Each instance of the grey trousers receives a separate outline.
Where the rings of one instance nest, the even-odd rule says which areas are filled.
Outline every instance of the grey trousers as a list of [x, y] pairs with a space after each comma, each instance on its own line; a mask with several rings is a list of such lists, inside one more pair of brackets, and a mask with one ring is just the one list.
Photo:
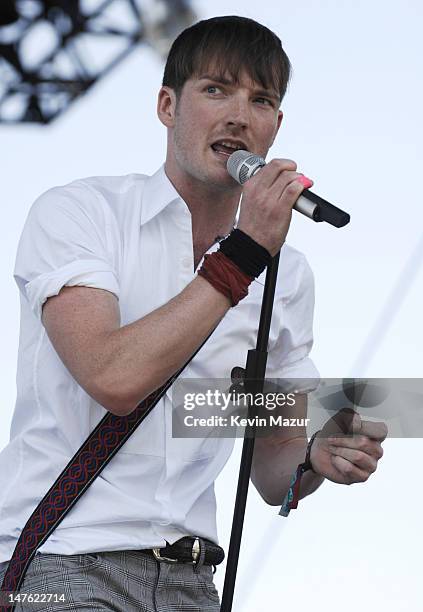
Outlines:
[[[127, 550], [73, 555], [37, 554], [31, 563], [19, 591], [22, 601], [15, 604], [15, 612], [57, 612], [62, 611], [101, 612], [219, 612], [220, 606], [218, 593], [214, 585], [212, 567], [201, 564], [195, 565], [178, 563], [172, 564], [158, 561], [141, 550]], [[24, 593], [34, 595], [24, 601], [22, 597]], [[5, 569], [0, 571], [0, 586], [3, 579]], [[54, 594], [47, 602], [46, 594]]]

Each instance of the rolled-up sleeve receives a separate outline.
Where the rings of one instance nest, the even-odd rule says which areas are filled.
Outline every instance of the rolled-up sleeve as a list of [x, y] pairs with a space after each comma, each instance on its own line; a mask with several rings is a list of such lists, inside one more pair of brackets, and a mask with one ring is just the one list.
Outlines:
[[42, 306], [49, 297], [57, 295], [64, 286], [84, 286], [108, 290], [119, 298], [119, 285], [116, 267], [108, 238], [110, 234], [111, 213], [104, 202], [96, 196], [95, 192], [82, 184], [71, 184], [64, 187], [56, 187], [41, 195], [33, 204], [28, 214], [19, 242], [15, 261], [14, 278], [22, 295], [28, 302], [36, 318], [41, 321]]
[[272, 366], [269, 375], [275, 378], [284, 379], [284, 387], [291, 391], [310, 392], [318, 387], [320, 380], [319, 372], [309, 354], [313, 345], [314, 284], [314, 276], [305, 256], [302, 254], [296, 277], [296, 288], [290, 299], [283, 304], [282, 330], [272, 349]]

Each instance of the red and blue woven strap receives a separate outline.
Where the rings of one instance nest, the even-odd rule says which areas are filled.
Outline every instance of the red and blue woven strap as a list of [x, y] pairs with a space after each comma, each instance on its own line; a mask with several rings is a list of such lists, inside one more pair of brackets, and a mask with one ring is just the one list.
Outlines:
[[[33, 512], [22, 530], [3, 580], [1, 591], [5, 591], [9, 594], [18, 591], [28, 568], [37, 550], [48, 538], [91, 484], [160, 399], [169, 385], [162, 387], [149, 396], [129, 415], [120, 417], [108, 412], [79, 449]], [[3, 605], [6, 593], [2, 592], [1, 612], [13, 610], [13, 606]]]
[[212, 335], [214, 329], [180, 370], [173, 375], [166, 383], [147, 397], [128, 415], [119, 417], [109, 412], [105, 415], [73, 457], [31, 515], [21, 533], [4, 576], [0, 591], [0, 612], [10, 612], [14, 610], [15, 604], [8, 604], [8, 596], [19, 591], [27, 570], [38, 548], [43, 544], [121, 447], [164, 395], [167, 390]]

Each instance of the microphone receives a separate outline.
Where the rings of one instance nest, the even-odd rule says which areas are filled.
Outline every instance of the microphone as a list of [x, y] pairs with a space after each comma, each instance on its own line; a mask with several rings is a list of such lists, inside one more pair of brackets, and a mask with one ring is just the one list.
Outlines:
[[[296, 210], [316, 222], [320, 222], [324, 221], [336, 227], [342, 227], [349, 223], [350, 219], [350, 215], [307, 189], [304, 189], [293, 207]], [[267, 163], [263, 158], [245, 150], [238, 150], [229, 156], [227, 163], [227, 171], [238, 183], [242, 185], [261, 169]]]

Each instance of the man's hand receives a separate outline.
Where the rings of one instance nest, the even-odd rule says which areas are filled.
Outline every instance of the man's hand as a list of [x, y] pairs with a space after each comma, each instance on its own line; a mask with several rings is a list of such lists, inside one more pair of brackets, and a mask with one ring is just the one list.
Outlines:
[[238, 228], [243, 231], [260, 244], [273, 256], [280, 250], [285, 240], [290, 224], [292, 216], [292, 209], [304, 189], [311, 187], [314, 182], [296, 171], [297, 165], [295, 161], [287, 159], [273, 159], [243, 185], [243, 192], [238, 223]]
[[376, 469], [378, 460], [384, 455], [381, 444], [386, 437], [388, 432], [386, 424], [381, 422], [362, 421], [360, 415], [351, 409], [346, 408], [342, 410], [329, 420], [315, 439], [312, 445], [310, 459], [314, 472], [336, 483], [345, 484], [351, 484], [359, 482], [365, 482]]

